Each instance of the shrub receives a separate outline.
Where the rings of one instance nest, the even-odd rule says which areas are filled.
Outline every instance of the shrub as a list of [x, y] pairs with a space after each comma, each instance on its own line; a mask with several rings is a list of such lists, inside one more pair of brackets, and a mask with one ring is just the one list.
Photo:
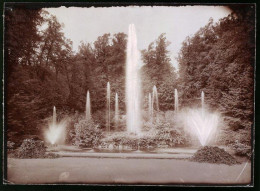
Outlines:
[[234, 150], [235, 151], [235, 155], [240, 156], [242, 156], [246, 157], [250, 159], [251, 157], [252, 152], [251, 151], [251, 147], [245, 144], [241, 143], [237, 141], [236, 142], [230, 145]]
[[107, 134], [107, 136], [101, 140], [101, 146], [104, 147], [108, 147], [111, 143], [115, 149], [117, 147], [120, 145], [127, 146], [133, 149], [137, 149], [139, 144], [140, 149], [151, 149], [159, 147], [171, 147], [188, 145], [190, 144], [190, 140], [188, 136], [184, 134], [183, 130], [171, 128], [169, 124], [160, 123], [154, 124], [156, 123], [149, 123], [145, 123], [150, 125], [152, 126], [146, 129], [149, 129], [140, 137], [135, 136], [137, 135], [132, 135], [128, 133], [124, 132], [119, 132], [111, 134]]
[[158, 146], [160, 147], [161, 146], [166, 145], [170, 147], [188, 145], [190, 144], [190, 140], [188, 136], [188, 135], [185, 134], [183, 130], [176, 128], [172, 128], [169, 123], [164, 123], [166, 124], [161, 123], [157, 125], [156, 129], [157, 131], [155, 137], [155, 141], [156, 141]]
[[139, 147], [142, 149], [152, 149], [157, 147], [157, 144], [154, 136], [150, 136], [146, 135], [146, 136], [140, 138], [139, 143]]
[[108, 147], [111, 143], [115, 149], [117, 147], [120, 145], [127, 146], [133, 149], [137, 149], [138, 147], [138, 138], [134, 135], [129, 135], [128, 133], [124, 132], [121, 133], [117, 132], [118, 133], [110, 134], [107, 137], [102, 139], [101, 142], [101, 146], [106, 147]]
[[46, 150], [45, 146], [43, 141], [39, 140], [29, 139], [24, 139], [21, 145], [16, 151], [14, 155], [19, 158], [43, 158], [45, 154]]
[[230, 129], [226, 129], [221, 131], [217, 142], [218, 142], [219, 145], [232, 145], [236, 143], [237, 142], [250, 146], [251, 144], [251, 131], [249, 130], [242, 129], [235, 131]]
[[50, 152], [50, 153], [45, 154], [44, 158], [51, 158], [51, 159], [55, 158], [59, 158], [61, 156], [58, 154], [54, 153]]
[[216, 147], [209, 146], [205, 146], [205, 147], [200, 148], [193, 156], [191, 159], [192, 161], [201, 162], [213, 163], [218, 164], [222, 164], [233, 165], [238, 163], [235, 158], [223, 149]]
[[7, 147], [8, 151], [10, 151], [14, 149], [14, 147], [15, 143], [11, 141], [7, 141]]
[[74, 131], [71, 131], [70, 134], [71, 138], [72, 136], [72, 141], [74, 145], [81, 147], [93, 147], [97, 146], [100, 142], [100, 138], [101, 139], [103, 135], [101, 130], [99, 129], [99, 125], [95, 124], [92, 120], [86, 121], [88, 120], [82, 120], [80, 121], [74, 125]]

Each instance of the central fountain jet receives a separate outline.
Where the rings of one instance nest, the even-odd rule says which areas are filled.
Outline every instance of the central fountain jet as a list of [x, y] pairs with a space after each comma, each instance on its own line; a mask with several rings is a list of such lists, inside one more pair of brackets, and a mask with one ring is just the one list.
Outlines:
[[141, 114], [140, 110], [141, 90], [140, 92], [141, 86], [140, 81], [140, 77], [139, 68], [140, 70], [139, 53], [137, 47], [137, 40], [135, 28], [134, 24], [130, 24], [129, 27], [128, 37], [127, 50], [126, 72], [126, 97], [127, 119], [127, 130], [134, 133], [138, 134], [140, 132], [141, 126], [141, 122], [140, 118]]

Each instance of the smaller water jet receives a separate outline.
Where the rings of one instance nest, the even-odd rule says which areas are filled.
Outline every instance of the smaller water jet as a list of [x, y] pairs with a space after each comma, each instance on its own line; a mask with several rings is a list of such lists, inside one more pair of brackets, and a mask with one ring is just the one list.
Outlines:
[[148, 104], [149, 110], [149, 118], [151, 121], [152, 117], [152, 101], [151, 94], [150, 92], [148, 98], [149, 96], [148, 100], [149, 98], [149, 104], [148, 102], [149, 106]]
[[[153, 88], [152, 103], [152, 122], [154, 119], [154, 114], [156, 118], [156, 120], [158, 119], [157, 116], [159, 110], [159, 106], [158, 95], [156, 86], [154, 84]], [[153, 112], [156, 111], [155, 113]]]
[[86, 104], [86, 119], [87, 121], [91, 120], [91, 110], [90, 99], [90, 95], [89, 91], [87, 91]]
[[118, 99], [118, 95], [116, 92], [115, 99], [115, 126], [116, 130], [118, 128], [119, 114], [119, 110]]
[[[153, 89], [153, 97], [152, 102], [153, 110], [154, 108], [156, 109], [154, 110], [159, 111], [159, 106], [158, 95], [156, 86], [154, 84]], [[155, 107], [154, 106], [155, 103]]]
[[175, 91], [175, 101], [174, 108], [175, 112], [178, 112], [179, 108], [178, 103], [178, 92], [176, 88]]
[[201, 104], [202, 110], [204, 107], [204, 98], [205, 96], [203, 90], [201, 93]]
[[110, 129], [110, 102], [111, 104], [110, 99], [110, 84], [108, 81], [107, 86], [107, 99], [106, 114], [106, 129], [109, 133]]
[[54, 105], [53, 110], [53, 125], [56, 125], [56, 120], [57, 122], [56, 115], [56, 107]]

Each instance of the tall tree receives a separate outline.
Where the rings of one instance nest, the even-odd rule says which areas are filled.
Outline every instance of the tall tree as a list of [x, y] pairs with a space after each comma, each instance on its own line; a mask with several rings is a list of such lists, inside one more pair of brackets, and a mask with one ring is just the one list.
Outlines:
[[252, 123], [253, 111], [253, 99], [254, 87], [253, 83], [254, 75], [253, 71], [255, 46], [254, 33], [254, 17], [253, 10], [248, 7], [246, 14], [238, 14], [234, 13], [225, 18], [221, 19], [218, 23], [214, 24], [211, 19], [207, 26], [202, 28], [192, 37], [187, 38], [183, 45], [179, 55], [180, 75], [183, 88], [183, 102], [189, 104], [194, 103], [194, 97], [198, 97], [203, 89], [206, 95], [206, 101], [212, 108], [220, 110], [231, 123], [230, 127], [235, 129], [242, 128], [250, 128]]
[[171, 61], [169, 53], [167, 49], [170, 43], [166, 39], [165, 34], [161, 34], [156, 41], [151, 43], [148, 48], [142, 51], [142, 59], [145, 65], [141, 68], [142, 78], [142, 82], [143, 94], [147, 97], [148, 93], [152, 91], [153, 85], [156, 85], [158, 90], [159, 96], [159, 102], [161, 110], [165, 110], [172, 109], [174, 105], [173, 96], [174, 92], [174, 88], [176, 87], [177, 76], [174, 68], [170, 61]]

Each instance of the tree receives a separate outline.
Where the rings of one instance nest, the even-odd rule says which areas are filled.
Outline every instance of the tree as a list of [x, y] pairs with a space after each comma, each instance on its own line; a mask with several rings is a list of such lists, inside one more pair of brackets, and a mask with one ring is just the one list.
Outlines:
[[169, 55], [169, 51], [167, 49], [170, 43], [166, 39], [165, 34], [161, 34], [156, 41], [151, 43], [146, 50], [142, 50], [142, 59], [145, 65], [141, 68], [142, 77], [142, 81], [143, 95], [147, 96], [149, 92], [151, 93], [153, 85], [156, 85], [159, 95], [159, 99], [160, 109], [163, 110], [173, 109], [174, 100], [173, 102], [174, 89], [176, 85], [177, 76], [175, 72], [175, 69], [170, 62], [171, 60]]
[[254, 16], [253, 11], [249, 8], [246, 14], [232, 14], [222, 19], [214, 25], [212, 20], [204, 27], [199, 30], [193, 37], [189, 37], [183, 42], [183, 46], [179, 54], [180, 78], [183, 89], [182, 90], [183, 104], [189, 104], [194, 103], [194, 97], [199, 97], [201, 91], [205, 92], [207, 105], [222, 112], [226, 119], [229, 118], [229, 121], [240, 121], [237, 123], [230, 123], [232, 128], [250, 128], [253, 120], [253, 97], [254, 87], [253, 83], [254, 75], [253, 71], [255, 42], [254, 39]]

